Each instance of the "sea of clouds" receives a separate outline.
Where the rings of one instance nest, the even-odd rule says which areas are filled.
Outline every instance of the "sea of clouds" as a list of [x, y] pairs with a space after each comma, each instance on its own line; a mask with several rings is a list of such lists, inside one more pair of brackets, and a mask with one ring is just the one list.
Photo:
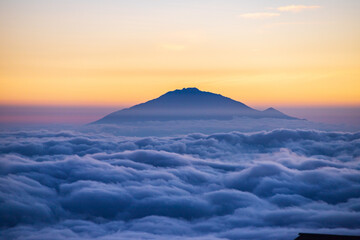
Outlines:
[[291, 129], [278, 129], [248, 133], [237, 131], [211, 134], [195, 133], [173, 136], [147, 137], [134, 137], [117, 135], [114, 127], [102, 130], [42, 130], [0, 131], [0, 239], [221, 239], [294, 239], [299, 232], [309, 232], [360, 235], [360, 133]]

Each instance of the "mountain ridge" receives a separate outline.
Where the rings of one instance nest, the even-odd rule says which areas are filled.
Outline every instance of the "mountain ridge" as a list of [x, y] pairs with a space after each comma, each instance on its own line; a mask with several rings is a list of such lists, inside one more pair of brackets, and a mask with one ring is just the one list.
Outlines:
[[243, 103], [215, 93], [202, 91], [194, 87], [189, 88], [177, 89], [166, 93], [154, 99], [109, 114], [93, 123], [98, 124], [109, 124], [137, 121], [157, 121], [180, 120], [204, 120], [209, 119], [228, 120], [235, 117], [268, 118], [297, 119], [287, 115], [271, 107], [263, 111], [260, 111], [252, 108]]

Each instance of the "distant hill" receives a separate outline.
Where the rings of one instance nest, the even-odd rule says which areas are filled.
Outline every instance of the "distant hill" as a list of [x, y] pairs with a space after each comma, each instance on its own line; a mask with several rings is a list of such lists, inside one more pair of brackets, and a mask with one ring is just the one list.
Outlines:
[[208, 119], [227, 120], [237, 117], [264, 118], [297, 119], [287, 115], [273, 108], [266, 109], [265, 111], [260, 111], [252, 108], [242, 103], [215, 93], [201, 91], [196, 88], [184, 88], [180, 90], [171, 91], [157, 98], [144, 103], [139, 104], [132, 107], [120, 110], [112, 113], [95, 122], [97, 124], [114, 124], [126, 122], [153, 121], [186, 120], [204, 120]]

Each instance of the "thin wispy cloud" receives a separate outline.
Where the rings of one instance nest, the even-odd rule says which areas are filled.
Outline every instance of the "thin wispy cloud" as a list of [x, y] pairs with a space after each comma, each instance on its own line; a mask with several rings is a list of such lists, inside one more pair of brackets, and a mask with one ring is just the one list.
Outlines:
[[315, 5], [289, 5], [287, 6], [282, 6], [275, 8], [268, 8], [271, 10], [279, 11], [277, 12], [261, 12], [249, 13], [241, 14], [240, 17], [250, 19], [263, 19], [277, 17], [281, 15], [279, 12], [290, 12], [295, 13], [304, 11], [308, 10], [312, 10], [321, 8], [321, 6]]
[[270, 28], [274, 27], [283, 26], [300, 25], [317, 25], [324, 24], [324, 22], [307, 21], [301, 21], [297, 22], [277, 22], [268, 24], [265, 26]]
[[277, 8], [278, 11], [283, 12], [299, 12], [308, 10], [312, 10], [321, 8], [321, 6], [315, 5], [289, 5], [287, 6], [282, 6]]
[[280, 16], [280, 14], [279, 13], [269, 12], [258, 12], [256, 13], [248, 13], [240, 15], [240, 17], [250, 19], [259, 19], [270, 18]]

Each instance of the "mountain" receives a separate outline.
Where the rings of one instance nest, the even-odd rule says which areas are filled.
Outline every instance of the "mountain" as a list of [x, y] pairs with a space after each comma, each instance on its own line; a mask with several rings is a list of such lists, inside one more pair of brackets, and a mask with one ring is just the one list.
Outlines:
[[284, 114], [273, 108], [266, 109], [265, 111], [260, 111], [252, 108], [242, 103], [218, 94], [202, 91], [196, 88], [184, 88], [180, 90], [171, 91], [157, 98], [144, 103], [139, 104], [132, 107], [120, 110], [112, 113], [93, 123], [102, 124], [113, 124], [125, 122], [144, 121], [157, 121], [180, 120], [205, 120], [209, 119], [228, 120], [235, 117], [268, 118], [297, 119]]

